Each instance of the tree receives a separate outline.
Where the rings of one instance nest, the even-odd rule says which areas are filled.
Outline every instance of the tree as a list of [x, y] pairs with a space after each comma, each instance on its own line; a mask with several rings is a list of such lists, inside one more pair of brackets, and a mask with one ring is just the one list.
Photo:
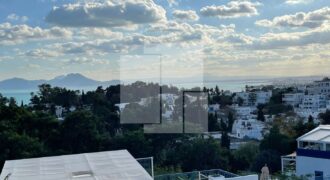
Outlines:
[[223, 169], [227, 169], [228, 165], [229, 159], [228, 160], [229, 155], [227, 150], [223, 150], [218, 142], [211, 138], [207, 139], [197, 138], [196, 139], [186, 142], [181, 146], [177, 152], [180, 157], [181, 166], [183, 171], [203, 170], [208, 169], [215, 169], [219, 168]]
[[103, 122], [102, 122], [89, 111], [75, 111], [67, 116], [61, 126], [61, 133], [60, 135], [62, 139], [61, 144], [64, 150], [70, 153], [78, 153], [96, 151], [101, 150], [106, 140], [109, 138], [104, 126]]
[[237, 100], [238, 105], [241, 106], [244, 104], [244, 99], [240, 97], [238, 97]]
[[39, 142], [37, 138], [32, 138], [26, 135], [21, 135], [15, 132], [11, 131], [7, 131], [3, 132], [0, 132], [0, 168], [2, 168], [4, 161], [9, 159], [13, 159], [30, 158], [44, 155], [45, 153], [43, 144]]
[[253, 162], [252, 167], [252, 171], [256, 172], [260, 172], [261, 168], [266, 164], [267, 164], [271, 174], [279, 171], [281, 168], [281, 164], [280, 155], [277, 151], [271, 150], [263, 150], [258, 154]]
[[4, 98], [0, 92], [0, 107], [3, 106], [5, 106], [8, 102], [8, 100], [5, 96]]
[[224, 149], [225, 148], [229, 149], [230, 147], [230, 139], [227, 132], [222, 132], [221, 141], [221, 145]]
[[253, 163], [255, 160], [259, 152], [259, 145], [253, 142], [249, 142], [249, 143], [243, 145], [233, 152], [233, 162], [232, 167], [236, 169], [233, 170], [251, 170]]
[[330, 124], [330, 110], [326, 110], [326, 112], [322, 113], [319, 114], [319, 118], [322, 120], [321, 123], [322, 124]]
[[147, 139], [146, 138], [142, 130], [137, 130], [139, 131], [129, 131], [123, 134], [124, 135], [119, 135], [114, 138], [112, 143], [112, 147], [109, 148], [116, 149], [127, 149], [134, 157], [139, 158], [143, 157], [150, 156], [151, 150], [152, 152], [152, 147], [149, 140]]
[[220, 125], [218, 121], [218, 118], [216, 114], [209, 114], [208, 117], [209, 117], [208, 120], [208, 128], [210, 132], [215, 131], [220, 131]]
[[220, 95], [219, 87], [216, 85], [215, 90], [216, 95]]
[[265, 120], [264, 112], [263, 111], [264, 105], [259, 104], [257, 107], [258, 111], [257, 109], [257, 120], [264, 122]]
[[314, 119], [310, 114], [308, 118], [308, 123], [313, 123], [314, 125]]
[[296, 146], [295, 139], [289, 137], [283, 134], [281, 134], [279, 129], [278, 126], [274, 125], [270, 130], [270, 131], [264, 138], [261, 142], [260, 145], [260, 150], [272, 150], [277, 151], [280, 155], [292, 153], [295, 149], [295, 144]]
[[232, 112], [229, 112], [228, 115], [228, 127], [227, 131], [230, 132], [232, 131], [233, 124], [234, 122], [234, 116]]

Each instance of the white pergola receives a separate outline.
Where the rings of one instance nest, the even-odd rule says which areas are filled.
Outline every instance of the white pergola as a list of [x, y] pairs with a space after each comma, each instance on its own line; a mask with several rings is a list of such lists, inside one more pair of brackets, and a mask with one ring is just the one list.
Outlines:
[[330, 151], [330, 125], [321, 125], [311, 131], [303, 135], [297, 139], [298, 147], [300, 149], [307, 149], [325, 151]]

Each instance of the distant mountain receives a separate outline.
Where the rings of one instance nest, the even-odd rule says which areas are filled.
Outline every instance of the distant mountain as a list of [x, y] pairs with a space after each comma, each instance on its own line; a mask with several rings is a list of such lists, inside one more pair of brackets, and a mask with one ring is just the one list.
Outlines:
[[42, 84], [48, 82], [45, 80], [28, 80], [20, 78], [11, 78], [6, 80], [0, 81], [0, 89], [36, 89], [39, 84]]
[[76, 73], [71, 73], [73, 74], [64, 75], [53, 78], [55, 79], [47, 80], [28, 80], [20, 78], [14, 78], [1, 81], [0, 82], [0, 89], [5, 90], [10, 90], [31, 89], [37, 89], [38, 85], [46, 83], [51, 85], [54, 86], [70, 88], [94, 87], [96, 88], [98, 86], [102, 86], [106, 87], [107, 86], [119, 84], [120, 82], [119, 80], [103, 81], [99, 81], [88, 78], [80, 74]]

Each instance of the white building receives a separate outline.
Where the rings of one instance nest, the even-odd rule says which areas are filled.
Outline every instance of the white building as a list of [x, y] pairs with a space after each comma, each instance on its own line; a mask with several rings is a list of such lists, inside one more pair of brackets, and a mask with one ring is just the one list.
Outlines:
[[237, 92], [234, 98], [234, 102], [235, 100], [237, 104], [240, 98], [241, 99], [243, 100], [243, 104], [241, 105], [246, 106], [250, 105], [249, 104], [249, 93], [247, 92]]
[[282, 100], [285, 104], [290, 105], [294, 107], [300, 106], [298, 105], [301, 104], [303, 100], [304, 96], [304, 93], [286, 93], [284, 94], [283, 95]]
[[323, 177], [330, 177], [330, 125], [320, 125], [320, 126], [298, 138], [297, 140], [298, 146], [296, 154], [296, 173], [298, 176], [303, 175], [311, 175], [315, 177], [315, 179], [320, 178], [318, 179], [323, 179]]
[[239, 119], [243, 119], [247, 120], [252, 118], [256, 116], [253, 114], [251, 114], [257, 110], [257, 108], [256, 107], [250, 106], [240, 106], [234, 105], [231, 107], [235, 110], [237, 118]]
[[324, 78], [324, 79], [320, 81], [316, 81], [312, 83], [312, 84], [307, 87], [308, 93], [311, 94], [323, 94], [329, 96], [330, 94], [330, 79], [328, 78]]
[[62, 118], [63, 112], [66, 110], [61, 106], [55, 106], [55, 114], [58, 119]]
[[119, 103], [114, 105], [117, 107], [118, 107], [119, 111], [122, 112], [128, 104], [131, 104], [129, 103]]
[[211, 104], [209, 105], [208, 106], [208, 111], [211, 113], [215, 113], [220, 110], [220, 104]]
[[302, 109], [308, 110], [319, 111], [321, 109], [327, 108], [326, 107], [327, 99], [325, 95], [304, 95], [302, 102], [299, 107]]
[[122, 180], [126, 179], [135, 180], [151, 180], [153, 179], [148, 173], [130, 153], [126, 150], [119, 150], [117, 151], [111, 151], [92, 153], [79, 154], [58, 156], [37, 158], [30, 159], [12, 160], [6, 161], [1, 173], [0, 178], [1, 180], [5, 179], [12, 180], [70, 180], [74, 179], [79, 180], [88, 180], [103, 179]]
[[327, 97], [324, 95], [304, 95], [302, 102], [299, 106], [299, 107], [294, 109], [294, 110], [300, 117], [307, 118], [310, 116], [315, 117], [313, 118], [318, 118], [318, 115], [321, 113], [326, 111], [328, 100], [327, 102]]
[[264, 123], [259, 121], [255, 119], [252, 119], [248, 120], [235, 120], [233, 126], [232, 130], [232, 134], [237, 138], [241, 139], [245, 138], [256, 139], [260, 140], [263, 139], [263, 131], [265, 126]]
[[237, 92], [235, 97], [234, 98], [234, 102], [235, 100], [237, 104], [239, 100], [240, 97], [243, 101], [243, 106], [255, 106], [259, 104], [263, 104], [268, 103], [272, 95], [272, 91], [258, 91], [254, 92]]
[[256, 93], [256, 100], [255, 105], [268, 103], [269, 101], [272, 96], [272, 91], [259, 91], [254, 93]]
[[161, 94], [162, 102], [167, 103], [165, 104], [170, 105], [174, 106], [175, 105], [175, 101], [178, 97], [178, 95], [173, 94], [169, 94], [167, 93], [165, 94]]

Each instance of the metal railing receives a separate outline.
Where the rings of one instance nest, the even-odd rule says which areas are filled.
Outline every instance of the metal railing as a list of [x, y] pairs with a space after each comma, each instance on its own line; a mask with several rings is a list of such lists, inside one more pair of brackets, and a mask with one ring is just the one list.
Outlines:
[[136, 158], [136, 159], [139, 163], [150, 175], [150, 177], [151, 175], [153, 179], [154, 177], [154, 168], [153, 157], [146, 157], [144, 158]]
[[221, 169], [213, 169], [211, 170], [195, 171], [189, 172], [177, 173], [171, 174], [167, 174], [159, 175], [154, 177], [155, 180], [208, 180], [210, 176], [211, 177], [216, 177], [223, 176], [227, 178], [236, 177], [240, 176]]

